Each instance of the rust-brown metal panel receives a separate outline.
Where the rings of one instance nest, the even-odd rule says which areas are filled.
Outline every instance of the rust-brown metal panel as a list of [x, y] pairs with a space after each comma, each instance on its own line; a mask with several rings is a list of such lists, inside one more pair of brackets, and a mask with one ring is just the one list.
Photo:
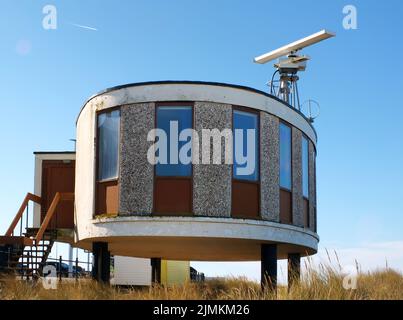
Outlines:
[[292, 193], [288, 191], [284, 190], [280, 190], [280, 222], [283, 223], [287, 224], [291, 224], [293, 223], [292, 216]]
[[258, 183], [253, 183], [241, 181], [233, 181], [232, 186], [232, 217], [239, 218], [260, 219], [260, 211], [259, 207], [260, 199], [259, 195], [260, 193], [260, 187]]
[[190, 215], [192, 212], [192, 180], [188, 178], [158, 178], [157, 176], [155, 183], [155, 191], [154, 195], [155, 205], [155, 213], [159, 215]]
[[119, 200], [119, 189], [118, 180], [113, 180], [115, 181], [99, 182], [97, 184], [97, 206], [96, 211], [97, 215], [107, 214], [111, 215], [118, 214]]
[[310, 223], [309, 206], [309, 202], [305, 197], [303, 200], [303, 210], [304, 226], [305, 228], [309, 228], [310, 227]]

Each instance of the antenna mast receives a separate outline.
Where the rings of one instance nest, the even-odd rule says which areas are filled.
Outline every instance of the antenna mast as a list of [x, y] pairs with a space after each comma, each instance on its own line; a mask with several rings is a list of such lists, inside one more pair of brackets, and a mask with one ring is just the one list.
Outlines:
[[[299, 79], [298, 72], [306, 70], [307, 61], [309, 61], [311, 57], [304, 55], [297, 55], [298, 51], [319, 42], [335, 36], [336, 34], [323, 30], [310, 36], [294, 42], [275, 50], [260, 56], [254, 59], [255, 63], [264, 64], [275, 59], [279, 59], [277, 63], [273, 64], [276, 69], [271, 82], [269, 83], [271, 87], [271, 93], [273, 94], [274, 83], [277, 82], [279, 83], [278, 89], [275, 94], [275, 95], [294, 108], [301, 110], [298, 88], [297, 84]], [[274, 81], [274, 77], [275, 73], [279, 73], [279, 80]]]

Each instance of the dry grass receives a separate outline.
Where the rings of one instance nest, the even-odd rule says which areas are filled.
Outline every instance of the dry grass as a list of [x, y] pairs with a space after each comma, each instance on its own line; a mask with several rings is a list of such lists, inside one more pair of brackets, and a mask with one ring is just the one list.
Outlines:
[[269, 293], [262, 293], [259, 284], [247, 280], [243, 278], [231, 278], [223, 280], [214, 280], [201, 284], [190, 283], [180, 286], [161, 287], [157, 286], [151, 288], [133, 289], [117, 288], [101, 285], [92, 281], [66, 282], [58, 283], [58, 290], [45, 290], [40, 282], [34, 283], [12, 280], [6, 280], [0, 281], [0, 300], [25, 300], [29, 299], [38, 300], [121, 300], [247, 300], [281, 299], [302, 300], [300, 299], [319, 300], [330, 299], [334, 300], [393, 299], [403, 300], [403, 275], [393, 270], [386, 270], [366, 274], [362, 273], [358, 275], [357, 290], [344, 290], [343, 285], [343, 276], [331, 267], [321, 267], [319, 271], [311, 270], [305, 274], [303, 280], [289, 291], [283, 287], [279, 288], [277, 297]]

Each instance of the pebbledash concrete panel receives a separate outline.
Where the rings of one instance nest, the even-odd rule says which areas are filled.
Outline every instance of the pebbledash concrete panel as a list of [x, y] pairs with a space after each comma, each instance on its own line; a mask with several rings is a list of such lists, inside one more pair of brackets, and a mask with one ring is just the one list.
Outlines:
[[[193, 208], [195, 216], [231, 217], [231, 184], [232, 174], [231, 165], [212, 165], [202, 164], [203, 157], [202, 150], [199, 155], [199, 161], [201, 165], [194, 165], [193, 186]], [[230, 105], [202, 102], [195, 102], [194, 118], [195, 128], [200, 138], [203, 136], [202, 129], [217, 129], [221, 131], [225, 129], [232, 129], [232, 109]], [[224, 164], [225, 146], [225, 141], [221, 139], [221, 160]], [[214, 149], [211, 147], [206, 151], [209, 151], [209, 158], [213, 160], [213, 155]], [[212, 138], [207, 141], [202, 140], [211, 146]]]
[[260, 154], [261, 194], [261, 215], [263, 219], [276, 222], [279, 222], [280, 216], [280, 206], [279, 171], [280, 173], [279, 162], [279, 119], [265, 112], [260, 112], [260, 131], [261, 143]]
[[[312, 254], [316, 252], [319, 239], [315, 229], [316, 221], [316, 196], [315, 163], [316, 134], [310, 122], [298, 111], [274, 97], [254, 89], [224, 84], [193, 82], [160, 82], [128, 85], [105, 91], [91, 98], [84, 106], [77, 121], [76, 193], [76, 222], [75, 239], [79, 247], [90, 249], [93, 242], [108, 242], [110, 253], [116, 255], [181, 260], [241, 261], [260, 260], [260, 245], [277, 243], [280, 258], [286, 258], [288, 253]], [[155, 128], [155, 104], [163, 102], [189, 102], [194, 104], [194, 128], [202, 138], [202, 129], [232, 130], [232, 107], [245, 107], [259, 112], [260, 180], [260, 216], [255, 219], [232, 218], [232, 166], [227, 164], [214, 165], [194, 164], [192, 172], [192, 211], [189, 216], [158, 216], [153, 212], [155, 182], [153, 165], [147, 161], [147, 152], [152, 143], [146, 140], [149, 131]], [[114, 216], [95, 216], [97, 149], [96, 145], [97, 137], [96, 119], [99, 112], [106, 111], [118, 107], [121, 111], [119, 166], [119, 213]], [[280, 224], [280, 191], [279, 182], [280, 164], [279, 155], [280, 149], [279, 124], [282, 120], [292, 126], [292, 191], [293, 225]], [[302, 167], [302, 150], [301, 141], [303, 134], [309, 138], [309, 203], [310, 229], [303, 228]], [[224, 139], [222, 139], [221, 153], [224, 158]], [[199, 162], [203, 158], [201, 150]]]
[[147, 153], [149, 146], [147, 139], [148, 134], [155, 126], [155, 103], [145, 103], [141, 104], [126, 105], [121, 108], [121, 137], [120, 166], [120, 206], [119, 215], [151, 215], [153, 206], [154, 168], [149, 162], [147, 158]]

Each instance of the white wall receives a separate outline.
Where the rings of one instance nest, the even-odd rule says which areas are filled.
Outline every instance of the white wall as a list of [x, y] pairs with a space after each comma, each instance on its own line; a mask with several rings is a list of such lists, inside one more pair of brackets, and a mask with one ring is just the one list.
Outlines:
[[[90, 100], [84, 107], [82, 111], [91, 108], [96, 105], [99, 110], [106, 109], [127, 104], [161, 101], [187, 101], [214, 102], [235, 105], [246, 106], [267, 112], [284, 120], [302, 131], [312, 140], [315, 145], [317, 140], [315, 132], [304, 117], [293, 109], [284, 105], [284, 103], [260, 93], [238, 88], [223, 86], [219, 86], [212, 84], [148, 84], [141, 86], [136, 86], [113, 90], [97, 96]], [[82, 115], [79, 118], [80, 121]]]
[[95, 180], [95, 139], [96, 125], [95, 121], [96, 115], [96, 105], [92, 105], [86, 107], [83, 111], [77, 124], [76, 164], [76, 175], [75, 198], [75, 222], [77, 229], [75, 236], [77, 241], [80, 241], [83, 236], [88, 234], [92, 224], [94, 210], [95, 192], [94, 188]]
[[114, 259], [114, 275], [111, 280], [111, 284], [118, 285], [146, 286], [151, 285], [151, 266], [150, 259], [132, 258], [131, 257], [115, 256]]

